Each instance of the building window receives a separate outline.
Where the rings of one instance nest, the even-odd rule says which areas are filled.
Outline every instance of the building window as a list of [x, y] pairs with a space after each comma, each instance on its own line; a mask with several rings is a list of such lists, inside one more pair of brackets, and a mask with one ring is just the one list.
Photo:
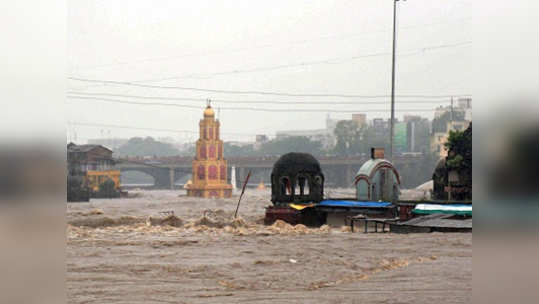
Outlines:
[[217, 167], [212, 165], [212, 166], [209, 167], [209, 179], [212, 180], [216, 180], [217, 178]]
[[227, 174], [226, 168], [223, 164], [220, 168], [220, 179], [222, 180], [226, 180], [226, 176]]
[[203, 180], [205, 177], [205, 169], [203, 165], [199, 165], [197, 171], [197, 175], [200, 180]]
[[213, 129], [211, 126], [209, 129], [209, 138], [212, 139], [213, 139]]
[[210, 143], [209, 150], [209, 157], [211, 158], [215, 158], [215, 154], [216, 150], [215, 149], [215, 145], [211, 144]]
[[199, 153], [201, 158], [204, 159], [208, 158], [207, 157], [206, 148], [205, 144], [201, 144], [200, 149], [200, 153]]
[[223, 157], [223, 145], [220, 143], [218, 147], [218, 159], [222, 159]]

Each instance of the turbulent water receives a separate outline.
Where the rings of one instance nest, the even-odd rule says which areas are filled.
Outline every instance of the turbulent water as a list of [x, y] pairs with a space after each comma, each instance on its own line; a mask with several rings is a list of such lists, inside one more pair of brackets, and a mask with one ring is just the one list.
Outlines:
[[[471, 278], [472, 234], [375, 234], [351, 233], [345, 228], [292, 226], [280, 221], [271, 226], [263, 226], [264, 207], [269, 205], [269, 192], [251, 190], [244, 195], [239, 211], [239, 218], [232, 219], [238, 198], [209, 200], [185, 197], [180, 191], [130, 191], [131, 198], [93, 200], [89, 203], [71, 203], [67, 205], [67, 283], [69, 303], [367, 303], [469, 303], [471, 299]], [[353, 197], [352, 190], [335, 189], [327, 192], [332, 197]]]

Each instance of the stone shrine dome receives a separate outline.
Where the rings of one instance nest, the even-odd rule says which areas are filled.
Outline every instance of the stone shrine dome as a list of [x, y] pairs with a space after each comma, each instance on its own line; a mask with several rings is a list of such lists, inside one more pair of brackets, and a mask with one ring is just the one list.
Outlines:
[[317, 202], [323, 200], [323, 190], [324, 176], [321, 170], [320, 163], [312, 155], [305, 153], [287, 153], [279, 158], [279, 160], [275, 163], [271, 174], [272, 192], [272, 202], [275, 204], [282, 204], [298, 202]]

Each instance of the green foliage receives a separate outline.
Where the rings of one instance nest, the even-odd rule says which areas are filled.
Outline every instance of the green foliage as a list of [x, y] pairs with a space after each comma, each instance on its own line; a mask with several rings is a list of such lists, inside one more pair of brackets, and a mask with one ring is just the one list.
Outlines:
[[290, 137], [284, 137], [272, 140], [262, 144], [260, 148], [256, 151], [253, 144], [247, 145], [239, 146], [232, 143], [224, 142], [224, 153], [225, 157], [240, 157], [257, 156], [280, 155], [290, 152], [298, 152], [309, 153], [315, 155], [322, 155], [322, 144], [318, 141], [311, 141], [308, 137], [298, 136], [294, 136]]
[[459, 168], [462, 166], [464, 158], [460, 155], [457, 155], [452, 158], [447, 160], [446, 164], [447, 168], [451, 168], [449, 169], [455, 168]]
[[267, 142], [263, 144], [258, 152], [259, 155], [281, 155], [290, 152], [294, 152], [309, 153], [313, 155], [318, 155], [322, 154], [322, 143], [318, 141], [313, 141], [306, 137], [300, 136], [291, 136], [272, 140]]
[[98, 192], [94, 195], [97, 197], [104, 198], [110, 198], [119, 197], [120, 193], [115, 189], [115, 183], [111, 179], [107, 179], [102, 183], [99, 186]]
[[449, 151], [446, 163], [447, 169], [455, 169], [460, 170], [467, 169], [471, 169], [472, 165], [472, 135], [471, 131], [450, 131], [449, 135], [448, 140], [445, 144], [446, 149]]
[[139, 137], [132, 138], [126, 143], [118, 148], [116, 152], [121, 156], [172, 156], [179, 155], [179, 151], [170, 144], [157, 141], [150, 137], [143, 138]]
[[356, 122], [351, 120], [342, 120], [338, 122], [334, 131], [337, 141], [336, 145], [334, 149], [335, 153], [342, 156], [350, 155], [355, 154], [359, 151], [360, 143], [360, 137], [362, 130]]
[[224, 152], [223, 152], [225, 157], [240, 157], [253, 156], [257, 154], [252, 145], [239, 146], [228, 142], [224, 142], [223, 146], [224, 148]]
[[389, 132], [379, 132], [373, 127], [360, 127], [356, 122], [349, 120], [344, 121], [339, 121], [336, 126], [334, 133], [337, 139], [336, 145], [334, 149], [334, 153], [340, 156], [344, 156], [357, 155], [361, 153], [370, 154], [370, 147], [380, 147], [389, 150]]

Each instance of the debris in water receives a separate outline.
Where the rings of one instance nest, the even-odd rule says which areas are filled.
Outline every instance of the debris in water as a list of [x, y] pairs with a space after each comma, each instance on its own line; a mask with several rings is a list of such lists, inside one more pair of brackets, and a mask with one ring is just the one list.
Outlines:
[[146, 221], [142, 218], [135, 217], [129, 216], [123, 216], [119, 218], [111, 218], [107, 217], [97, 218], [92, 218], [78, 219], [70, 221], [69, 224], [73, 226], [82, 227], [82, 226], [94, 228], [108, 227], [119, 226], [131, 225], [143, 223]]
[[341, 228], [341, 232], [351, 232], [351, 227], [349, 226], [342, 226]]
[[183, 221], [179, 218], [172, 214], [167, 216], [163, 218], [158, 218], [150, 216], [147, 220], [146, 223], [147, 226], [165, 226], [182, 227], [183, 225]]

